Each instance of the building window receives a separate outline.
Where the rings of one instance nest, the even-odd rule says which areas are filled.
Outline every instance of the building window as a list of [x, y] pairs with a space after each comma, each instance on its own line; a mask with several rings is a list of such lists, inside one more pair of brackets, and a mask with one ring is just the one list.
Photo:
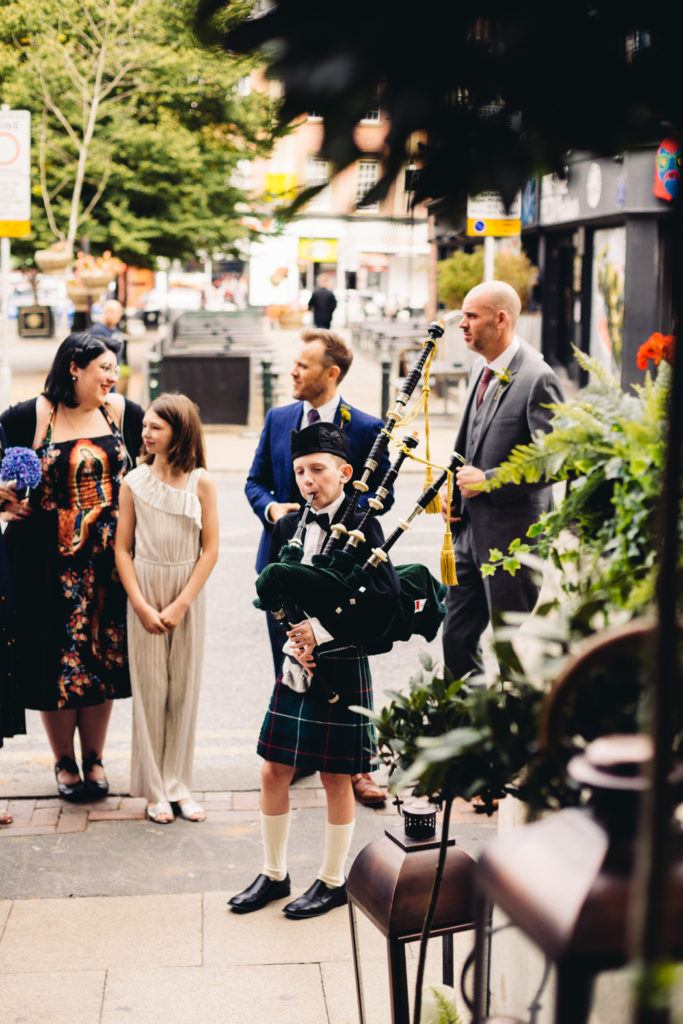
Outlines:
[[380, 120], [379, 88], [376, 87], [371, 106], [365, 113], [361, 119], [361, 124], [369, 123], [377, 124]]
[[[377, 183], [379, 176], [379, 163], [375, 161], [360, 160], [358, 164], [358, 174], [356, 194], [356, 203], [359, 203], [372, 187]], [[370, 205], [362, 207], [362, 212], [378, 212], [379, 208], [379, 203], [374, 203]]]
[[[329, 183], [329, 166], [327, 161], [318, 158], [310, 157], [306, 159], [306, 187], [310, 187]], [[320, 192], [306, 204], [308, 211], [329, 212], [331, 208], [331, 188], [327, 187]]]

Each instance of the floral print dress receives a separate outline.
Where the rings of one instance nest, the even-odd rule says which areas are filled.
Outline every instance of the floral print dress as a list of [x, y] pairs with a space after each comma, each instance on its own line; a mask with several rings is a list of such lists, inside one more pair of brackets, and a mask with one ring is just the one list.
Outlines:
[[[56, 557], [51, 560], [56, 579], [43, 581], [52, 592], [54, 621], [50, 625], [50, 637], [56, 641], [53, 678], [26, 679], [26, 706], [46, 710], [95, 705], [107, 699], [130, 696], [126, 646], [126, 596], [115, 569], [114, 546], [120, 483], [130, 464], [121, 433], [105, 406], [100, 408], [110, 432], [98, 437], [56, 442], [52, 441], [53, 409], [44, 439], [37, 451], [42, 463], [43, 479], [35, 494], [33, 520], [42, 520], [56, 542]], [[39, 642], [40, 625], [33, 642]]]

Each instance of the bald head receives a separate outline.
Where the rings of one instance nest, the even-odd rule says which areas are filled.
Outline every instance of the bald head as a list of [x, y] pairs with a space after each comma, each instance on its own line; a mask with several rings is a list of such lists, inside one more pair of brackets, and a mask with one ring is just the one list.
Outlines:
[[102, 314], [102, 321], [107, 327], [112, 328], [117, 326], [123, 314], [123, 305], [117, 300], [112, 300], [105, 301]]
[[462, 319], [459, 325], [463, 331], [463, 338], [468, 348], [485, 357], [488, 363], [501, 355], [514, 339], [515, 328], [521, 309], [521, 302], [515, 290], [503, 281], [484, 282], [470, 290], [463, 301], [462, 308]]
[[505, 282], [499, 281], [492, 281], [483, 283], [472, 288], [466, 297], [465, 301], [470, 298], [482, 301], [494, 314], [502, 310], [508, 315], [512, 329], [515, 327], [521, 311], [521, 301], [515, 289]]

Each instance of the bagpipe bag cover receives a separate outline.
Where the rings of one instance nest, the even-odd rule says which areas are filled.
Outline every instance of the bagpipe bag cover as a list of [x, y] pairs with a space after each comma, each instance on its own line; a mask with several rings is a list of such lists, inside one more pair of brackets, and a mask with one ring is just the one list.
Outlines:
[[370, 655], [390, 651], [395, 641], [404, 641], [417, 633], [429, 641], [434, 640], [446, 611], [444, 603], [447, 587], [435, 579], [426, 567], [418, 562], [395, 567], [401, 586], [399, 597], [378, 594], [374, 589], [364, 593], [358, 589], [369, 576], [369, 572], [357, 566], [350, 576], [329, 567], [286, 562], [278, 562], [267, 565], [257, 579], [256, 586], [260, 606], [267, 610], [295, 606], [303, 612], [318, 619], [337, 641], [363, 643]]

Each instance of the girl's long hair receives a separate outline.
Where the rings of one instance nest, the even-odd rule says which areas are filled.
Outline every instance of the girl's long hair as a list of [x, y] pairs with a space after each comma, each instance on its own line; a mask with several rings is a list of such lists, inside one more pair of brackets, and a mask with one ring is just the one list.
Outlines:
[[[152, 411], [171, 426], [172, 438], [167, 457], [168, 464], [183, 472], [189, 472], [196, 468], [206, 468], [206, 458], [203, 431], [198, 409], [195, 403], [181, 393], [162, 393], [149, 406], [147, 411]], [[140, 461], [148, 463], [154, 461], [154, 454], [145, 452], [143, 444]]]

